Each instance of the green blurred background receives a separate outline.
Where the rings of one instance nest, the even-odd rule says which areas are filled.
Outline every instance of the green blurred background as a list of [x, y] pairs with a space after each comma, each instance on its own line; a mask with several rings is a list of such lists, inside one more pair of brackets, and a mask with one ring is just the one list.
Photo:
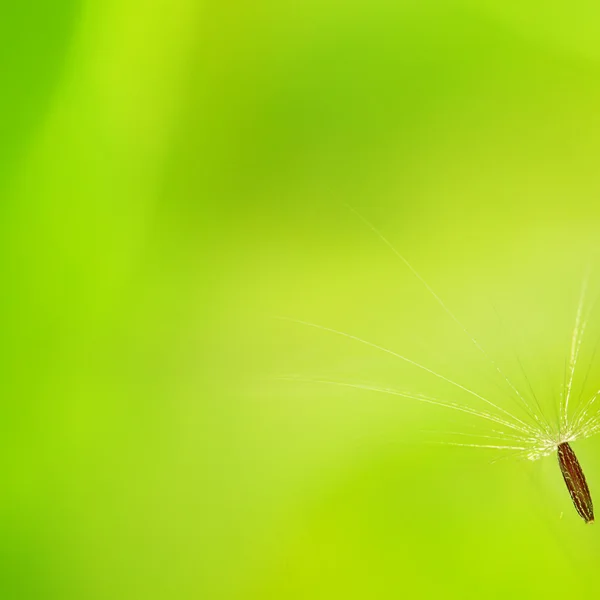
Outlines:
[[[521, 390], [528, 388], [514, 354], [519, 355], [547, 416], [554, 420], [583, 273], [596, 259], [600, 218], [600, 7], [593, 1], [482, 0], [235, 2], [108, 0], [39, 0], [33, 3], [3, 2], [0, 14], [2, 81], [0, 131], [1, 418], [0, 597], [10, 599], [97, 599], [552, 598], [598, 594], [599, 532], [581, 521], [572, 506], [553, 456], [533, 463], [491, 450], [450, 446], [447, 442], [484, 441], [494, 427], [467, 415], [373, 392], [277, 378], [328, 379], [434, 394], [462, 405], [485, 409], [476, 399], [384, 353], [327, 332], [272, 317], [283, 315], [351, 333], [429, 365], [521, 416], [496, 373], [396, 255], [345, 204], [354, 206], [406, 256]], [[600, 365], [593, 362], [600, 314], [590, 322], [575, 390], [585, 398], [600, 386]], [[574, 443], [593, 493], [600, 493], [600, 438]], [[590, 304], [600, 287], [600, 271], [594, 271]]]

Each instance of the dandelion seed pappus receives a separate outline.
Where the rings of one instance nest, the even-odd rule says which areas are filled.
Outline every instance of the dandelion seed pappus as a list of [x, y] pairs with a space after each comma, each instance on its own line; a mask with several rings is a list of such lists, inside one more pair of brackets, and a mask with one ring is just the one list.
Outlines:
[[[521, 412], [510, 411], [474, 387], [437, 369], [432, 368], [388, 347], [346, 331], [296, 318], [282, 317], [277, 318], [346, 339], [397, 359], [410, 368], [453, 389], [456, 393], [475, 402], [471, 404], [448, 399], [442, 395], [431, 395], [384, 386], [322, 378], [279, 377], [284, 380], [348, 388], [384, 394], [431, 405], [467, 415], [494, 427], [487, 435], [475, 435], [462, 431], [450, 433], [464, 437], [465, 441], [446, 441], [442, 443], [452, 446], [510, 451], [510, 456], [526, 458], [533, 461], [556, 453], [560, 470], [575, 510], [586, 523], [594, 523], [593, 504], [589, 487], [578, 459], [570, 444], [576, 441], [591, 437], [600, 431], [600, 411], [596, 410], [600, 389], [586, 397], [582, 397], [600, 343], [596, 345], [579, 395], [573, 393], [581, 359], [582, 345], [595, 303], [589, 301], [590, 268], [584, 275], [572, 326], [559, 402], [554, 416], [545, 411], [520, 359], [518, 361], [521, 373], [527, 382], [527, 388], [522, 390], [488, 352], [427, 281], [381, 232], [378, 228], [353, 208], [347, 207], [394, 254], [445, 314], [479, 357], [485, 361], [488, 370], [494, 373], [506, 393], [518, 405]], [[480, 442], [468, 441], [469, 437], [486, 438]]]

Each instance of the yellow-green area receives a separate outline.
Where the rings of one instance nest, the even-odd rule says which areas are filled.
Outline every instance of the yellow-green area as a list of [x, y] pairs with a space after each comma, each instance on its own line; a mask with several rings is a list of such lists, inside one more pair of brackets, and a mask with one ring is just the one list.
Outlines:
[[[519, 446], [518, 430], [480, 416], [354, 386], [396, 389], [532, 425], [531, 408], [556, 427], [582, 283], [589, 272], [583, 315], [590, 315], [577, 363], [572, 398], [573, 410], [600, 389], [599, 237], [600, 211], [600, 5], [588, 0], [565, 2], [530, 0], [252, 0], [228, 2], [193, 0], [42, 0], [26, 3], [4, 1], [0, 13], [1, 92], [0, 97], [0, 598], [11, 600], [281, 600], [557, 598], [598, 596], [599, 525], [585, 525], [571, 504], [554, 455], [535, 462], [511, 455], [516, 451], [466, 447], [455, 444]], [[572, 442], [594, 496], [600, 499], [600, 436]]]

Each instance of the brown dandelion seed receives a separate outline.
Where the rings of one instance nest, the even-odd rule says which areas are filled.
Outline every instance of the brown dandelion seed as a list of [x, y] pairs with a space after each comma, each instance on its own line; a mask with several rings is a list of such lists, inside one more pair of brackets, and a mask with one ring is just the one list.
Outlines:
[[580, 464], [573, 450], [567, 442], [563, 442], [557, 447], [557, 452], [560, 468], [566, 485], [576, 510], [586, 523], [594, 523], [594, 518], [593, 505], [590, 492], [583, 472]]

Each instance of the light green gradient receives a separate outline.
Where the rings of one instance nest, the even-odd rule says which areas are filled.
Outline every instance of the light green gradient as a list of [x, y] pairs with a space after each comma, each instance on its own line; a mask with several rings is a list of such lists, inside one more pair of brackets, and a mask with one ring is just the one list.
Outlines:
[[[442, 373], [525, 419], [492, 367], [398, 257], [346, 205], [356, 207], [408, 259], [520, 389], [529, 389], [515, 357], [516, 350], [549, 419], [556, 410], [581, 283], [588, 263], [597, 264], [600, 178], [600, 11], [593, 2], [341, 2], [49, 1], [3, 9], [1, 46], [6, 66], [1, 99], [0, 192], [2, 371], [0, 375], [3, 491], [0, 500], [0, 598], [156, 599], [555, 598], [596, 594], [597, 525], [586, 527], [573, 510], [554, 457], [535, 462], [507, 458], [490, 464], [503, 453], [446, 444], [491, 434], [494, 427], [469, 415], [363, 390], [286, 380], [280, 376], [372, 384], [434, 395], [482, 410], [489, 406], [405, 362], [342, 336], [273, 317], [300, 319], [362, 337]], [[600, 328], [597, 312], [589, 323], [575, 392], [587, 398], [600, 384], [597, 360], [584, 383]], [[574, 442], [593, 494], [600, 494], [600, 440]], [[600, 289], [600, 270], [593, 272], [589, 303]]]

